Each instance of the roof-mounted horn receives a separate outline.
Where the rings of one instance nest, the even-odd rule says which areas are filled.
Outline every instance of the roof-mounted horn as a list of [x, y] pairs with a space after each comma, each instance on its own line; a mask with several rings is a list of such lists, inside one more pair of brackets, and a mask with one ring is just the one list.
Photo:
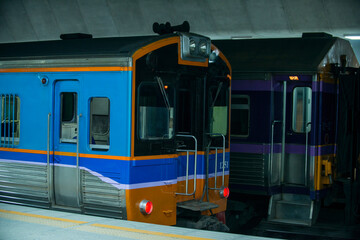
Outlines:
[[190, 30], [190, 26], [188, 21], [184, 21], [181, 25], [173, 26], [168, 22], [167, 22], [164, 24], [160, 24], [157, 22], [156, 21], [153, 25], [153, 29], [154, 33], [156, 33], [160, 35], [169, 34], [175, 32], [189, 32]]

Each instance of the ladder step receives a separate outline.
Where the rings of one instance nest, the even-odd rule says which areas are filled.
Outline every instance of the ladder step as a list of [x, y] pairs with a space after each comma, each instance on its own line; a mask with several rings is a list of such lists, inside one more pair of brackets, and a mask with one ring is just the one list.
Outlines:
[[308, 196], [304, 196], [293, 194], [279, 194], [272, 197], [269, 214], [268, 220], [269, 222], [284, 223], [296, 225], [300, 225], [309, 226], [312, 224], [314, 215], [314, 204], [312, 200]]
[[278, 219], [274, 218], [276, 219], [272, 219], [268, 221], [278, 223], [283, 223], [297, 225], [307, 226], [311, 225], [311, 221], [309, 220], [307, 220], [303, 219], [305, 220], [293, 219]]
[[301, 206], [308, 207], [306, 206], [310, 207], [311, 206], [311, 202], [304, 202], [290, 201], [284, 200], [280, 200], [275, 203], [279, 204], [290, 205]]

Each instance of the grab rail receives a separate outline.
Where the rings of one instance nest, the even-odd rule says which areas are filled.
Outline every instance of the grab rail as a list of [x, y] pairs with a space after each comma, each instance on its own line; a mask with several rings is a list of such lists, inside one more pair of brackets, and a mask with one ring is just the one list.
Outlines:
[[48, 192], [48, 199], [50, 203], [51, 201], [51, 179], [50, 174], [51, 176], [50, 159], [50, 123], [51, 113], [48, 113], [47, 124], [48, 125], [47, 128], [47, 174]]
[[7, 107], [7, 95], [4, 95], [4, 111], [3, 124], [4, 132], [3, 130], [4, 142], [4, 146], [6, 146], [7, 142], [6, 143], [7, 130], [6, 126], [7, 110], [8, 112]]
[[[11, 145], [10, 144], [10, 127], [11, 117], [9, 116], [7, 115], [9, 111], [9, 115], [10, 115], [10, 95], [5, 95], [8, 96], [9, 99], [7, 105], [8, 103], [8, 109], [5, 110], [7, 110], [6, 113], [7, 118], [8, 118], [7, 123], [7, 133], [6, 131], [7, 135], [6, 133], [7, 137], [7, 146]], [[5, 127], [6, 129], [6, 126]]]
[[[2, 115], [3, 111], [2, 107], [3, 103], [2, 105], [3, 94], [1, 94], [0, 97], [0, 147], [2, 147], [2, 139], [3, 131], [2, 133], [3, 127], [2, 128], [3, 119], [3, 113]], [[5, 134], [4, 135], [5, 137]]]
[[[15, 95], [12, 95], [13, 98], [13, 105], [12, 120], [12, 148], [14, 147], [14, 143], [15, 137], [14, 138], [15, 132]], [[11, 120], [9, 123], [9, 127], [10, 129]], [[11, 96], [11, 95], [9, 95], [9, 101]], [[9, 102], [10, 104], [10, 101]]]
[[282, 128], [282, 132], [281, 151], [281, 157], [280, 172], [281, 172], [280, 176], [281, 182], [284, 182], [284, 178], [285, 160], [285, 151], [286, 133], [286, 125], [287, 103], [287, 83], [285, 80], [283, 83], [283, 118], [282, 123], [283, 121]]
[[308, 178], [307, 180], [308, 170], [307, 171], [308, 162], [307, 164], [308, 158], [308, 141], [310, 130], [308, 132], [308, 126], [311, 126], [311, 122], [308, 122], [306, 125], [306, 136], [305, 153], [305, 167], [304, 171], [305, 171], [304, 175], [305, 175], [304, 179], [305, 186], [307, 186]]
[[[186, 135], [178, 134], [177, 137], [182, 137], [193, 138], [193, 139], [195, 143], [195, 148], [194, 150], [178, 149], [176, 150], [179, 152], [186, 152], [187, 156], [186, 171], [186, 189], [185, 193], [175, 193], [178, 195], [182, 195], [189, 196], [194, 195], [196, 191], [197, 169], [197, 149], [198, 149], [197, 145], [197, 140], [195, 136], [191, 135]], [[189, 154], [190, 152], [194, 152], [194, 189], [192, 193], [188, 193], [189, 169]]]
[[79, 152], [80, 128], [80, 118], [82, 115], [80, 114], [78, 115], [77, 116], [77, 133], [76, 150], [76, 162], [77, 180], [77, 193], [78, 191], [77, 198], [78, 206], [81, 206], [81, 184], [80, 177], [79, 160]]
[[225, 142], [225, 137], [223, 134], [217, 133], [210, 133], [207, 135], [220, 136], [223, 138], [222, 144], [223, 142], [222, 147], [213, 147], [210, 149], [215, 149], [215, 168], [214, 172], [215, 176], [215, 186], [214, 188], [210, 188], [208, 189], [215, 190], [219, 190], [222, 188], [217, 188], [217, 169], [218, 149], [222, 149], [223, 150], [223, 154], [222, 155], [223, 159], [222, 180], [222, 187], [224, 186], [225, 178]]

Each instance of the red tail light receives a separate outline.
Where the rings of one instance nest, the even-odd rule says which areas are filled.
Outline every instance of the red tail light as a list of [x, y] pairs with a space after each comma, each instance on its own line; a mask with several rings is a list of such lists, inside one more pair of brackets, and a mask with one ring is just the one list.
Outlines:
[[146, 200], [142, 200], [140, 203], [140, 212], [145, 215], [150, 215], [153, 210], [153, 203], [150, 201]]
[[223, 198], [228, 198], [230, 193], [230, 191], [228, 187], [224, 187], [222, 188], [221, 188], [220, 192], [220, 196]]

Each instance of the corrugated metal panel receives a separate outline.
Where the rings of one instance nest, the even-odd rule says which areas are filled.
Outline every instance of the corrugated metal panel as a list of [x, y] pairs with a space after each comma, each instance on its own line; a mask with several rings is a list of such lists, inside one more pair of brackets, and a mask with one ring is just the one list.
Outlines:
[[49, 193], [47, 175], [47, 165], [36, 165], [20, 163], [6, 162], [0, 162], [0, 201], [5, 202], [15, 202], [30, 205], [49, 206]]
[[126, 219], [125, 190], [123, 189], [118, 189], [110, 184], [102, 181], [99, 177], [93, 175], [85, 170], [81, 170], [82, 186], [82, 199], [84, 211], [88, 213], [100, 215], [105, 215], [123, 219]]
[[261, 186], [265, 186], [265, 163], [263, 154], [239, 153], [231, 153], [230, 159], [230, 184], [253, 185]]

